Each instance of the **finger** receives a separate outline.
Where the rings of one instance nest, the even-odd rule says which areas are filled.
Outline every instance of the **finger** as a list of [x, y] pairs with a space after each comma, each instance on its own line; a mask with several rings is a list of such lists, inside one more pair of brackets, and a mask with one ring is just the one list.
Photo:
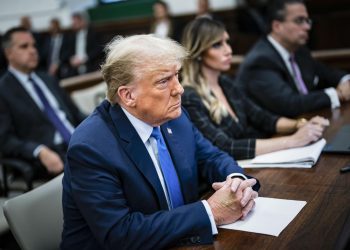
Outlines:
[[313, 123], [323, 127], [329, 126], [329, 121], [328, 119], [320, 118], [315, 121], [313, 121]]
[[258, 192], [257, 191], [253, 191], [252, 198], [253, 199], [259, 198], [258, 197]]
[[233, 193], [234, 192], [235, 193], [238, 189], [241, 183], [243, 182], [242, 179], [238, 178], [233, 178], [231, 185], [231, 189]]
[[215, 182], [212, 184], [212, 188], [216, 191], [220, 189], [224, 186], [225, 182]]
[[242, 209], [242, 215], [241, 219], [244, 220], [252, 209], [255, 207], [255, 202], [254, 200], [250, 200], [246, 206]]
[[252, 178], [250, 179], [245, 180], [241, 183], [239, 188], [243, 190], [248, 187], [251, 187], [255, 185], [257, 181], [255, 180], [257, 179]]
[[230, 176], [227, 176], [225, 183], [224, 181], [224, 186], [223, 187], [229, 188], [230, 187], [233, 180]]
[[247, 187], [247, 188], [243, 190], [243, 194], [242, 198], [240, 202], [242, 207], [245, 207], [250, 200], [251, 200], [253, 195], [253, 191], [251, 187]]

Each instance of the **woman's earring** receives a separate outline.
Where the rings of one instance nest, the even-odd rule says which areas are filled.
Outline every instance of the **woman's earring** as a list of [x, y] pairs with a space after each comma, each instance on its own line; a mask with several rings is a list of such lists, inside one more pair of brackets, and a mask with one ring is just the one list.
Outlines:
[[201, 61], [202, 59], [202, 57], [200, 56], [196, 58], [198, 59], [196, 60]]

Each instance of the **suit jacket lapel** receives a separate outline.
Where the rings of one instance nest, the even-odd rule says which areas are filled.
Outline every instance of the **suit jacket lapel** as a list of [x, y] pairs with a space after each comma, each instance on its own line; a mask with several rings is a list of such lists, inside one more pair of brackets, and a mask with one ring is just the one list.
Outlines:
[[279, 53], [267, 38], [265, 41], [272, 51], [274, 55], [273, 57], [278, 58], [278, 62], [279, 63], [275, 64], [282, 68], [282, 71], [286, 73], [288, 80], [289, 81], [287, 81], [290, 86], [298, 92], [300, 92], [299, 91], [296, 86], [293, 75], [291, 75], [291, 74], [285, 63], [283, 59]]
[[36, 112], [38, 116], [41, 116], [41, 118], [49, 122], [48, 118], [46, 116], [38, 106], [36, 103], [27, 91], [26, 91], [22, 85], [12, 73], [9, 73], [10, 81], [9, 85], [10, 84], [12, 89], [14, 92], [17, 99], [21, 100], [20, 105], [24, 107], [22, 108], [30, 109]]
[[122, 140], [121, 141], [122, 145], [129, 156], [130, 160], [134, 162], [135, 165], [139, 170], [155, 191], [157, 195], [161, 209], [167, 210], [168, 208], [167, 202], [159, 179], [153, 163], [146, 148], [141, 139], [138, 135], [136, 131], [120, 107], [117, 105], [110, 108], [109, 114], [112, 119], [114, 127]]

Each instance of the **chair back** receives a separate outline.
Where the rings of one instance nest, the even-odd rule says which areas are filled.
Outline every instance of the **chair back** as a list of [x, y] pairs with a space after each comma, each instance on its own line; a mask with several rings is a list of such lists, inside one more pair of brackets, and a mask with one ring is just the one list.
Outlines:
[[62, 180], [63, 174], [62, 174], [33, 190], [6, 201], [4, 205], [4, 213], [11, 230], [21, 249], [26, 250], [52, 250], [59, 249], [59, 245], [61, 240], [61, 235], [63, 228], [62, 192]]

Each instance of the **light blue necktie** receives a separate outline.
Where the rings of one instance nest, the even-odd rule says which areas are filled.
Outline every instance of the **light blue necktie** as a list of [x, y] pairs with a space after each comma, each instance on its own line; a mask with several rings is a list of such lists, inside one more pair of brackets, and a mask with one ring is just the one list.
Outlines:
[[158, 154], [158, 158], [159, 162], [163, 175], [166, 184], [169, 200], [170, 198], [171, 208], [175, 208], [180, 206], [184, 204], [183, 198], [178, 178], [177, 174], [170, 155], [160, 131], [158, 127], [154, 127], [152, 132], [151, 137], [155, 138], [157, 142]]

